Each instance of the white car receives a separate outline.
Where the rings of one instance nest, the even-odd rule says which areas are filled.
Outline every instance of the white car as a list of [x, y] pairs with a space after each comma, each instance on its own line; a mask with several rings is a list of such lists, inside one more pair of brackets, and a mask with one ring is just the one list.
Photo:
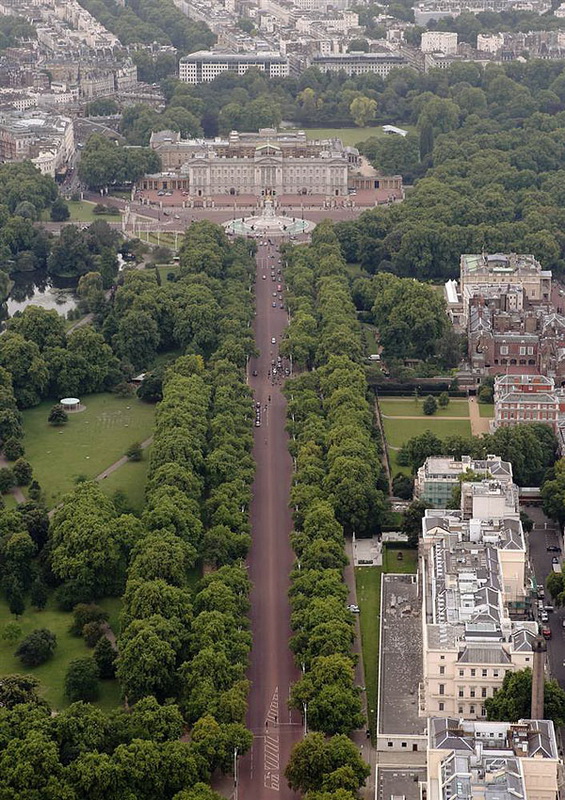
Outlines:
[[547, 612], [546, 611], [542, 611], [540, 614], [540, 618], [542, 622], [548, 622], [549, 620], [549, 616]]
[[348, 610], [353, 613], [360, 613], [360, 610], [358, 606], [354, 604], [350, 604], [349, 606], [348, 604]]
[[271, 339], [271, 344], [276, 344], [276, 339], [277, 338], [273, 337]]
[[262, 275], [262, 279], [265, 280], [266, 280], [266, 275]]

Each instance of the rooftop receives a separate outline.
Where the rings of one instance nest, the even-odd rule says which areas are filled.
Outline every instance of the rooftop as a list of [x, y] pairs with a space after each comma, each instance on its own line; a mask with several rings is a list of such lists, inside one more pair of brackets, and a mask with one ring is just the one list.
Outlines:
[[485, 459], [473, 459], [469, 456], [464, 456], [459, 460], [446, 456], [428, 457], [421, 469], [423, 478], [430, 479], [450, 480], [456, 482], [461, 474], [467, 470], [479, 473], [487, 473], [500, 481], [512, 481], [512, 466], [510, 462], [504, 461], [494, 455], [487, 455]]
[[510, 274], [518, 272], [523, 273], [539, 273], [543, 275], [551, 276], [551, 271], [543, 271], [541, 265], [532, 254], [518, 254], [514, 253], [506, 254], [499, 253], [491, 254], [481, 253], [483, 254], [461, 254], [461, 273], [474, 274], [481, 272], [486, 272], [492, 274]]

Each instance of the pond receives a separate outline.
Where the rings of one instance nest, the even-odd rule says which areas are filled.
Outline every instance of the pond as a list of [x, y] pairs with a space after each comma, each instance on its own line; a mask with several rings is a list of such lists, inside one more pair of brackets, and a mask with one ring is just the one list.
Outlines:
[[35, 305], [47, 309], [55, 309], [61, 316], [66, 316], [67, 312], [75, 308], [77, 304], [77, 298], [74, 292], [76, 281], [47, 275], [46, 271], [39, 271], [17, 273], [11, 276], [14, 283], [6, 304], [8, 316], [13, 316], [15, 312], [22, 311], [29, 305]]

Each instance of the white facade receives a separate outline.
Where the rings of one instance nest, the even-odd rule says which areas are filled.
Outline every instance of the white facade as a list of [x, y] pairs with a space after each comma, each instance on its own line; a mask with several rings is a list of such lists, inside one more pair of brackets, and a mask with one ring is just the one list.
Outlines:
[[279, 53], [245, 54], [219, 53], [211, 51], [199, 51], [183, 57], [179, 63], [179, 79], [190, 84], [196, 84], [213, 81], [220, 74], [224, 72], [233, 72], [241, 77], [249, 68], [254, 68], [264, 72], [271, 78], [278, 77], [287, 77], [289, 73], [289, 63], [287, 58]]
[[495, 34], [478, 34], [477, 39], [477, 50], [495, 54], [503, 47], [504, 41], [504, 36], [500, 33]]
[[421, 49], [423, 53], [434, 53], [439, 52], [450, 55], [457, 54], [458, 34], [453, 32], [427, 31], [422, 34], [421, 41]]
[[318, 68], [321, 72], [342, 71], [349, 75], [355, 75], [371, 73], [386, 77], [392, 69], [409, 66], [402, 56], [390, 53], [372, 53], [358, 52], [330, 55], [332, 56], [316, 56], [311, 60], [311, 65]]

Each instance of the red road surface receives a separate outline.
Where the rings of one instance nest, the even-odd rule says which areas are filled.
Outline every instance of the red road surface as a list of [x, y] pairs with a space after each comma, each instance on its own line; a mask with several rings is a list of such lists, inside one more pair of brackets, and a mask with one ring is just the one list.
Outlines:
[[[271, 265], [278, 269], [279, 252], [274, 247], [260, 246], [257, 258], [257, 313], [255, 327], [256, 343], [261, 355], [251, 361], [249, 367], [250, 383], [256, 398], [261, 404], [261, 427], [255, 429], [254, 453], [256, 468], [251, 515], [253, 541], [248, 561], [250, 578], [253, 584], [251, 599], [251, 619], [253, 639], [249, 677], [252, 683], [247, 723], [254, 736], [253, 748], [238, 764], [238, 800], [294, 800], [299, 796], [289, 789], [283, 774], [292, 745], [303, 736], [302, 714], [288, 709], [289, 686], [299, 677], [288, 644], [290, 633], [290, 610], [288, 600], [289, 574], [294, 560], [288, 537], [292, 526], [288, 503], [292, 464], [287, 448], [287, 436], [285, 430], [285, 402], [280, 385], [273, 385], [268, 373], [271, 368], [271, 359], [276, 358], [281, 335], [287, 323], [287, 312], [279, 308], [280, 300], [276, 298], [276, 308], [272, 308], [273, 294], [280, 279], [271, 280]], [[257, 369], [258, 375], [253, 378], [252, 371]], [[276, 338], [276, 345], [271, 343], [272, 337]]]

